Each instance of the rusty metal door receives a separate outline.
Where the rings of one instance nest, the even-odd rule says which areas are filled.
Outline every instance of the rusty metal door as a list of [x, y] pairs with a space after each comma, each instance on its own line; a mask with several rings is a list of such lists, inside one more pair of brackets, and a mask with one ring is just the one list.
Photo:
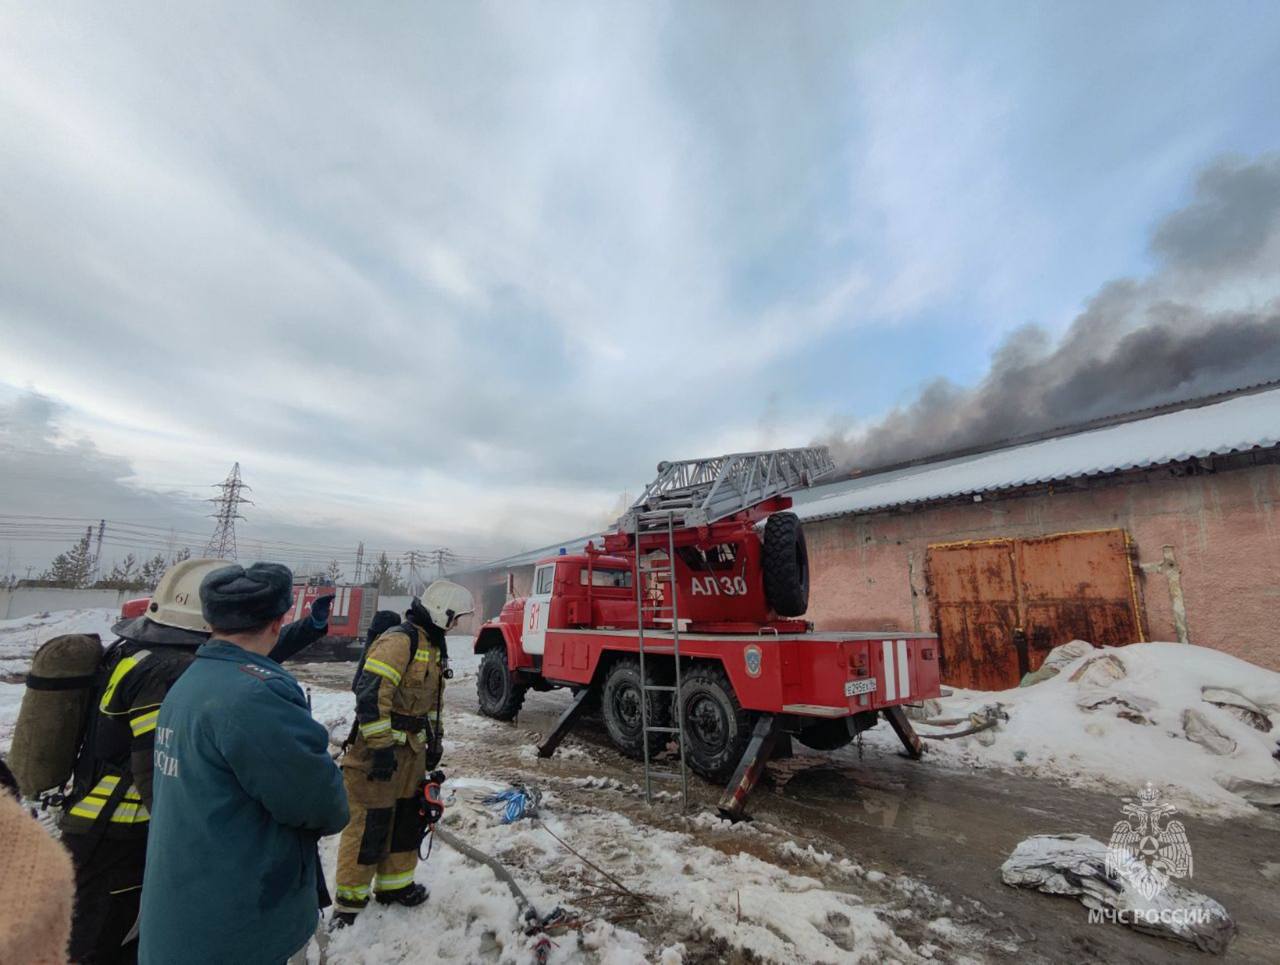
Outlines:
[[957, 686], [991, 690], [1015, 686], [1025, 673], [1039, 668], [1049, 650], [1074, 638], [1085, 639], [1097, 645], [1119, 646], [1143, 639], [1138, 595], [1127, 534], [1122, 529], [1062, 534], [1026, 539], [1000, 539], [929, 546], [925, 576], [941, 650], [941, 667], [944, 681]]
[[1074, 639], [1086, 640], [1098, 646], [1120, 646], [1143, 640], [1136, 580], [1128, 536], [1122, 529], [1093, 532], [1071, 533], [1017, 541], [1015, 546], [1022, 604], [1022, 625], [1026, 631], [1030, 656], [1030, 670], [1038, 669], [1051, 648]]
[[1006, 539], [929, 547], [927, 558], [927, 584], [934, 615], [935, 628], [940, 640], [940, 668], [944, 681], [954, 685], [978, 689], [1003, 689], [1010, 677], [1017, 679], [1017, 656], [1011, 644], [1010, 629], [1018, 623], [1017, 585], [1012, 542]]

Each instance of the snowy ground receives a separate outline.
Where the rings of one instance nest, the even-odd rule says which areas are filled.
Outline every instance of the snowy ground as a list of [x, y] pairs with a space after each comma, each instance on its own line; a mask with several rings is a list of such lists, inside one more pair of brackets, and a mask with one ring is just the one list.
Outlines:
[[[634, 776], [617, 778], [614, 754], [570, 740], [551, 762], [537, 760], [533, 734], [466, 712], [449, 712], [444, 767], [461, 776], [446, 783], [446, 827], [513, 870], [541, 914], [561, 906], [578, 925], [555, 937], [548, 961], [615, 963], [751, 960], [769, 962], [981, 960], [982, 934], [947, 918], [950, 902], [908, 877], [887, 874], [816, 848], [783, 829], [762, 822], [732, 825], [702, 810], [681, 816], [674, 795], [657, 805], [661, 827], [651, 822]], [[335, 934], [326, 955], [334, 963], [428, 962], [432, 960], [530, 962], [536, 937], [522, 935], [515, 901], [489, 871], [437, 843], [417, 877], [434, 892], [425, 910], [369, 909], [352, 928]], [[544, 795], [538, 820], [503, 826], [498, 811], [479, 802], [514, 779], [537, 783]], [[351, 721], [352, 695], [312, 686], [313, 713], [340, 739]], [[474, 679], [465, 670], [452, 682], [450, 704], [474, 704]], [[303, 679], [332, 677], [333, 664], [300, 668]], [[337, 840], [322, 843], [324, 866], [331, 879]], [[553, 833], [614, 879], [590, 868], [557, 841]]]
[[113, 639], [110, 628], [119, 619], [117, 611], [99, 608], [54, 612], [0, 621], [0, 754], [7, 753], [11, 742], [13, 725], [18, 713], [23, 691], [23, 684], [32, 656], [41, 644], [56, 636], [72, 633], [98, 633], [105, 643]]
[[[531, 694], [517, 724], [502, 724], [477, 715], [469, 640], [452, 638], [455, 678], [446, 697], [447, 828], [510, 867], [541, 914], [562, 907], [570, 926], [551, 935], [549, 962], [703, 962], [1000, 961], [1166, 961], [1184, 956], [1176, 947], [1120, 929], [1086, 925], [1074, 907], [1000, 885], [997, 868], [1015, 844], [1029, 833], [1081, 832], [1104, 836], [1120, 814], [1116, 789], [1131, 794], [1144, 779], [1159, 783], [1177, 805], [1236, 818], [1227, 825], [1189, 819], [1198, 886], [1221, 900], [1243, 925], [1229, 960], [1252, 961], [1280, 941], [1272, 910], [1276, 872], [1268, 849], [1276, 830], [1267, 811], [1249, 804], [1229, 779], [1271, 782], [1280, 766], [1269, 757], [1277, 734], [1258, 731], [1256, 712], [1225, 709], [1203, 698], [1233, 692], [1271, 722], [1280, 707], [1280, 677], [1223, 655], [1180, 645], [1151, 644], [1095, 653], [1068, 663], [1059, 677], [1004, 693], [955, 692], [932, 715], [955, 718], [998, 702], [1009, 718], [991, 733], [954, 741], [931, 742], [925, 762], [904, 761], [887, 726], [868, 731], [863, 745], [824, 755], [799, 749], [796, 759], [770, 764], [770, 778], [751, 801], [756, 821], [732, 826], [713, 816], [718, 789], [695, 779], [687, 815], [672, 797], [645, 804], [637, 764], [619, 755], [589, 720], [547, 761], [536, 758], [535, 744], [567, 702], [564, 693]], [[536, 937], [523, 934], [515, 901], [489, 871], [438, 843], [417, 875], [433, 894], [419, 910], [372, 908], [327, 943], [326, 960], [334, 963], [533, 962]], [[111, 611], [82, 611], [0, 623], [0, 663], [19, 678], [36, 645], [63, 631], [110, 633]], [[339, 743], [353, 715], [349, 664], [319, 663], [292, 667], [311, 693], [313, 712]], [[539, 819], [504, 826], [482, 797], [517, 780], [537, 785], [544, 794]], [[21, 684], [0, 682], [0, 749], [5, 749], [21, 695]], [[326, 874], [332, 883], [336, 837], [321, 844]], [[1096, 656], [1115, 657], [1104, 665], [1085, 667]], [[567, 850], [555, 836], [569, 843], [593, 868]]]
[[[930, 708], [941, 718], [956, 719], [998, 704], [1009, 719], [990, 731], [961, 739], [930, 742], [930, 757], [968, 766], [993, 767], [1126, 793], [1149, 780], [1161, 790], [1165, 800], [1193, 813], [1239, 815], [1280, 804], [1280, 761], [1274, 758], [1280, 733], [1280, 675], [1211, 649], [1175, 643], [1146, 643], [1117, 648], [1093, 649], [1066, 664], [1058, 675], [1034, 685], [1001, 692], [956, 691]], [[867, 734], [869, 741], [892, 742], [894, 736], [879, 728]], [[960, 726], [921, 727], [922, 734], [960, 730]]]
[[72, 633], [98, 633], [105, 643], [112, 639], [111, 626], [119, 620], [118, 612], [112, 609], [96, 608], [47, 613], [0, 621], [0, 681], [20, 682], [28, 669], [31, 656], [42, 643], [56, 636]]

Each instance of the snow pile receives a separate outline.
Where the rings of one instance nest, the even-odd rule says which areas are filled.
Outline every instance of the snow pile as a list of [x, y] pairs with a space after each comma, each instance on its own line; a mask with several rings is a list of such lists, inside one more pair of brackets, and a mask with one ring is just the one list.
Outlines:
[[[975, 766], [998, 766], [1126, 791], [1149, 780], [1169, 798], [1194, 809], [1236, 814], [1260, 806], [1280, 806], [1280, 762], [1275, 757], [1280, 729], [1280, 675], [1219, 651], [1178, 643], [1148, 643], [1093, 650], [1065, 664], [1057, 675], [1031, 686], [996, 692], [958, 690], [941, 700], [941, 718], [962, 718], [996, 704], [1009, 717], [994, 729], [955, 741], [927, 741], [931, 754]], [[955, 730], [916, 723], [922, 735]], [[878, 728], [867, 735], [887, 743], [897, 739]]]

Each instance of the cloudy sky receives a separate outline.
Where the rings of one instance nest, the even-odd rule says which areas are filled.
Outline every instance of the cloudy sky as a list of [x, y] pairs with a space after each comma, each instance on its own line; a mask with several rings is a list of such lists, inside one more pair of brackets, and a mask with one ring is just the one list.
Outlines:
[[[1009, 334], [1032, 322], [1060, 338], [1109, 279], [1161, 276], [1160, 226], [1196, 200], [1213, 165], [1271, 164], [1280, 145], [1280, 9], [1273, 2], [1020, 4], [746, 3], [31, 4], [0, 2], [0, 515], [115, 518], [204, 531], [199, 498], [238, 460], [255, 494], [241, 538], [395, 547], [447, 545], [476, 557], [542, 544], [596, 526], [665, 459], [806, 442], [872, 424], [941, 376], [959, 386], [979, 384]], [[40, 543], [0, 544], [0, 564], [44, 563]], [[1280, 292], [1267, 282], [1233, 297], [1261, 305]]]

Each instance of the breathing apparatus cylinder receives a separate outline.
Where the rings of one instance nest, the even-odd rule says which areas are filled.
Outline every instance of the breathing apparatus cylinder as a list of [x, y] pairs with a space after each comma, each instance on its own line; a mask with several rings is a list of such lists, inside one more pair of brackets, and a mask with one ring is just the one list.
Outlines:
[[52, 638], [39, 648], [33, 658], [14, 731], [12, 745], [7, 761], [24, 796], [33, 798], [43, 791], [62, 786], [71, 776], [97, 687], [104, 651], [98, 635], [72, 634]]

